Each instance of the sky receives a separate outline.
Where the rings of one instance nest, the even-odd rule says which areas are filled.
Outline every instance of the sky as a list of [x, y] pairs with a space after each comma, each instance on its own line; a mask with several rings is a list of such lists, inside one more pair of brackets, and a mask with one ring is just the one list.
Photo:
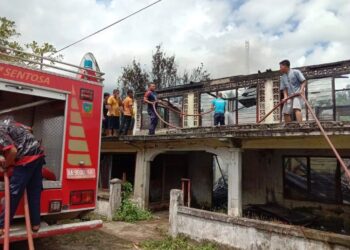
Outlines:
[[[344, 0], [187, 0], [164, 0], [149, 9], [106, 30], [101, 33], [62, 52], [65, 61], [78, 65], [85, 52], [93, 52], [102, 71], [106, 73], [105, 82], [107, 89], [113, 89], [121, 72], [121, 68], [136, 59], [148, 70], [151, 66], [151, 57], [156, 45], [161, 43], [169, 56], [175, 54], [180, 71], [189, 70], [203, 63], [213, 78], [247, 74], [245, 41], [249, 41], [250, 46], [249, 61], [249, 73], [278, 68], [278, 62], [284, 59], [290, 59], [293, 67], [350, 59], [350, 0]], [[22, 34], [17, 40], [24, 43], [35, 40], [41, 43], [49, 42], [59, 49], [149, 4], [155, 0], [62, 0], [58, 1], [38, 0], [0, 0], [0, 16], [4, 16], [16, 22], [18, 31]]]

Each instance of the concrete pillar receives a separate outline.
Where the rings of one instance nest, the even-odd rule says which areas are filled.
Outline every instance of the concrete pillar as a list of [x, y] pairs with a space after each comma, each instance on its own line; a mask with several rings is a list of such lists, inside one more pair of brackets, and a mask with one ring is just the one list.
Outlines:
[[235, 148], [229, 149], [219, 149], [214, 153], [218, 156], [218, 160], [220, 165], [224, 169], [228, 169], [228, 215], [233, 216], [242, 216], [242, 153], [241, 149]]
[[233, 216], [242, 216], [242, 153], [240, 149], [232, 149], [234, 150], [229, 150], [231, 154], [231, 163], [228, 169], [228, 215]]
[[[273, 85], [273, 81], [271, 80], [267, 80], [265, 83], [265, 113], [267, 113], [271, 110], [273, 109], [274, 105], [274, 100]], [[265, 123], [272, 123], [276, 122], [274, 120], [273, 114], [272, 114], [266, 118], [264, 122]]]
[[138, 101], [134, 101], [133, 109], [134, 115], [134, 120], [135, 118], [133, 130], [133, 135], [137, 134], [141, 129], [141, 117], [142, 113], [140, 109], [142, 108], [142, 102], [139, 108], [138, 103]]
[[148, 206], [149, 196], [149, 191], [150, 169], [150, 161], [146, 159], [146, 155], [144, 150], [137, 152], [135, 171], [134, 190], [134, 200], [138, 203], [140, 207], [145, 208], [149, 207]]
[[[194, 93], [188, 93], [188, 106], [187, 113], [190, 114], [194, 114]], [[187, 116], [187, 126], [190, 127], [194, 127], [194, 117], [192, 116]]]
[[182, 206], [183, 204], [183, 194], [181, 190], [173, 189], [170, 193], [169, 215], [169, 224], [170, 232], [169, 232], [171, 236], [176, 237], [178, 233], [177, 228], [177, 222], [176, 217], [177, 219], [178, 206]]
[[107, 215], [107, 219], [111, 221], [116, 210], [120, 207], [121, 203], [121, 195], [122, 181], [118, 179], [115, 178], [110, 181], [110, 185], [109, 204], [109, 210]]

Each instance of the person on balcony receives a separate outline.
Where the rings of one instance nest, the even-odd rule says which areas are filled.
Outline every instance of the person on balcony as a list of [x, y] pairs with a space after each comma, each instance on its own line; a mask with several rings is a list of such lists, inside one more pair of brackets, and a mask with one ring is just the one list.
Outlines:
[[133, 92], [132, 90], [128, 90], [127, 93], [127, 95], [123, 102], [123, 119], [121, 125], [120, 131], [120, 135], [127, 135], [130, 128], [132, 124], [133, 112]]
[[[283, 93], [283, 100], [286, 100], [290, 95], [298, 94], [305, 95], [305, 89], [307, 82], [304, 76], [300, 70], [290, 68], [290, 60], [284, 60], [280, 62], [280, 71], [283, 75], [281, 76], [280, 83], [280, 88]], [[290, 123], [292, 120], [292, 115], [294, 114], [296, 119], [299, 123], [302, 122], [303, 117], [301, 111], [304, 104], [301, 96], [296, 96], [296, 97], [289, 99], [283, 106], [282, 112], [284, 116], [285, 123]]]
[[120, 96], [120, 92], [118, 89], [114, 89], [116, 90], [113, 90], [113, 94], [108, 98], [107, 103], [108, 112], [107, 113], [107, 123], [108, 128], [106, 131], [107, 136], [117, 136], [120, 128], [120, 118], [122, 106], [122, 102]]
[[[144, 96], [144, 102], [148, 104], [148, 109], [147, 109], [150, 120], [149, 135], [154, 135], [155, 133], [156, 128], [158, 124], [158, 117], [155, 110], [154, 109], [153, 103], [157, 101], [157, 95], [155, 91], [156, 90], [156, 86], [154, 83], [150, 83], [148, 86], [148, 90], [146, 92]], [[155, 103], [155, 108], [157, 108], [157, 103]]]
[[221, 92], [219, 92], [217, 98], [212, 101], [212, 110], [214, 110], [214, 126], [221, 126], [225, 125], [225, 118], [226, 102], [223, 98], [223, 96]]

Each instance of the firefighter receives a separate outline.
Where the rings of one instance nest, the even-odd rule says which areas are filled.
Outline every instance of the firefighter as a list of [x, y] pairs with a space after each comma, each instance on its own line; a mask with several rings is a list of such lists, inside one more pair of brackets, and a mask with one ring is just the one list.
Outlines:
[[[12, 221], [17, 209], [19, 203], [24, 193], [25, 189], [27, 190], [30, 214], [33, 232], [37, 232], [40, 227], [40, 202], [42, 187], [42, 168], [45, 163], [45, 159], [44, 152], [39, 143], [34, 137], [30, 128], [24, 125], [11, 120], [0, 121], [0, 154], [2, 155], [0, 158], [0, 163], [3, 170], [6, 171], [11, 167], [13, 167], [13, 172], [10, 181], [10, 221]], [[0, 215], [0, 234], [3, 234], [4, 220], [4, 208]]]

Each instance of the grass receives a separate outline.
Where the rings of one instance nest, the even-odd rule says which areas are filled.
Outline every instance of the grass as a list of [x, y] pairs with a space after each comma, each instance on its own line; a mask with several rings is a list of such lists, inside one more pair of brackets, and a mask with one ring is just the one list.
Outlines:
[[215, 244], [211, 243], [204, 242], [202, 243], [197, 243], [190, 240], [187, 237], [181, 236], [174, 238], [168, 236], [161, 240], [150, 240], [146, 241], [141, 244], [142, 249], [147, 250], [218, 250], [218, 248]]
[[141, 208], [132, 202], [130, 198], [133, 190], [132, 184], [130, 183], [124, 183], [122, 187], [122, 203], [120, 207], [116, 212], [112, 220], [129, 222], [133, 223], [137, 221], [148, 220], [152, 218], [152, 215], [150, 211]]

